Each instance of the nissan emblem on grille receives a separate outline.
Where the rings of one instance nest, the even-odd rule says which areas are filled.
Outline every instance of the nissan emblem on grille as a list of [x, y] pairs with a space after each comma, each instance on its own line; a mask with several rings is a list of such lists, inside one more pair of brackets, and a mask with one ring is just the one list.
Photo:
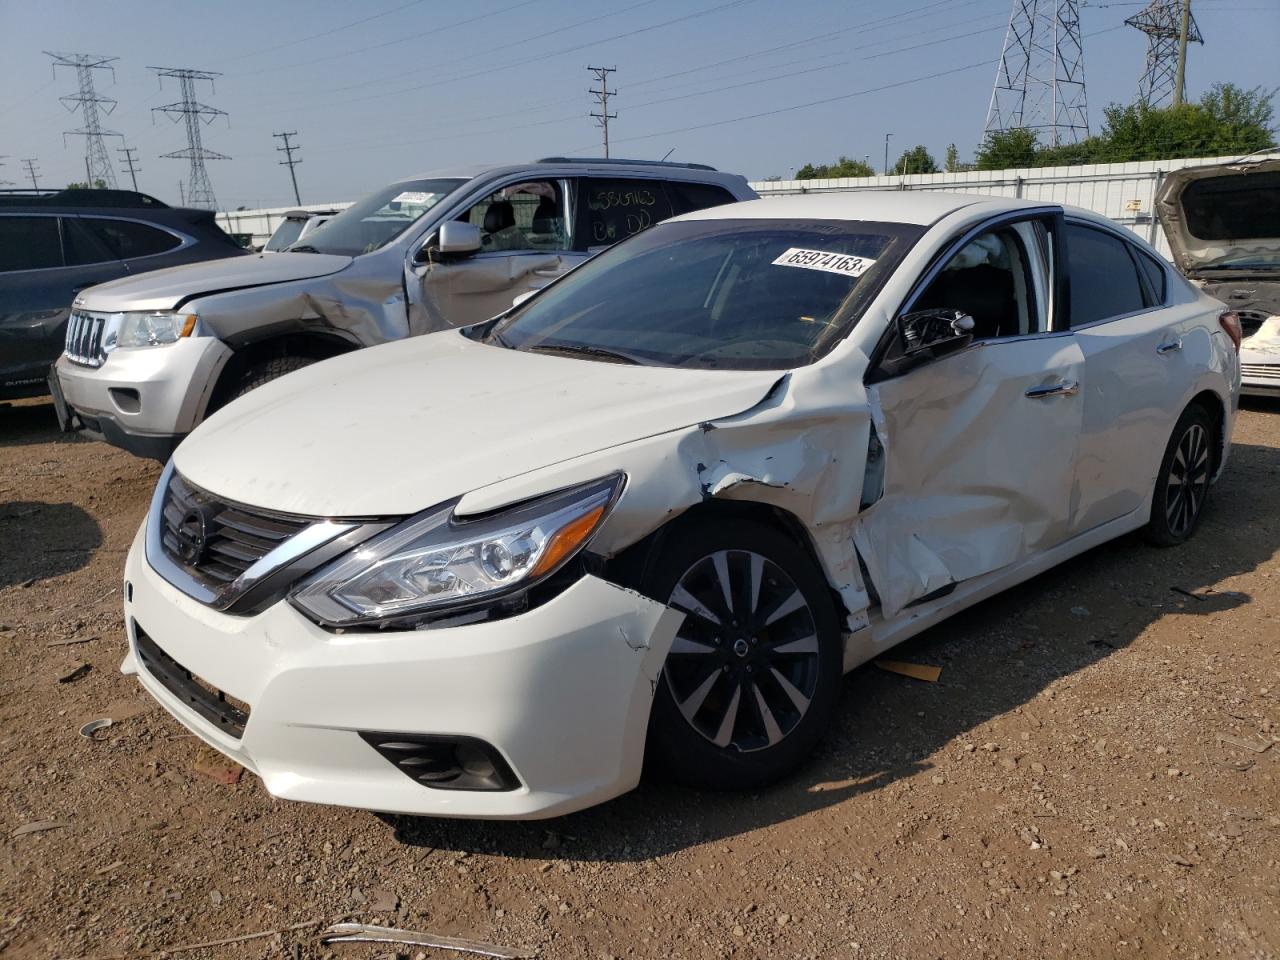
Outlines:
[[179, 554], [187, 564], [198, 564], [205, 559], [207, 551], [207, 541], [208, 511], [206, 507], [197, 507], [188, 511], [176, 527], [174, 532]]

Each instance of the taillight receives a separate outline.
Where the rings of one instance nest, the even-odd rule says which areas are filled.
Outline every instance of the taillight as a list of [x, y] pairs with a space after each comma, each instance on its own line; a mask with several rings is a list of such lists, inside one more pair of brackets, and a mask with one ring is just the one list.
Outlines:
[[1239, 315], [1233, 311], [1225, 311], [1218, 317], [1220, 326], [1230, 339], [1238, 355], [1242, 340], [1242, 327]]

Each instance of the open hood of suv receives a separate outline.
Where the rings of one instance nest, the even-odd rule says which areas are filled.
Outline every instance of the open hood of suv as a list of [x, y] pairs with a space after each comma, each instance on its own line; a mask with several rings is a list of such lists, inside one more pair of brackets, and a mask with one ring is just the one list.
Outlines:
[[1179, 269], [1190, 276], [1280, 276], [1280, 158], [1177, 169], [1168, 175], [1157, 201], [1159, 217]]
[[760, 402], [783, 375], [778, 371], [717, 371], [637, 366], [516, 351], [474, 342], [456, 331], [448, 331], [352, 352], [314, 365], [264, 385], [205, 420], [175, 452], [175, 467], [188, 481], [216, 495], [262, 509], [313, 516], [368, 517], [407, 515], [505, 479], [618, 445], [743, 412]]
[[92, 311], [108, 312], [176, 309], [181, 303], [196, 296], [263, 285], [316, 278], [338, 272], [351, 263], [352, 257], [321, 254], [279, 253], [269, 255], [239, 256], [171, 267], [113, 281], [89, 288], [78, 298], [76, 305]]

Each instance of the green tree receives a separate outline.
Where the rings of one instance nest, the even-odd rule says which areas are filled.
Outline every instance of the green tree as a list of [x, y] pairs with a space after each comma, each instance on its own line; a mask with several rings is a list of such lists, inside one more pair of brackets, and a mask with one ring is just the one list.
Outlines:
[[874, 171], [866, 162], [858, 161], [842, 155], [835, 163], [814, 165], [810, 163], [806, 164], [797, 171], [795, 176], [797, 180], [864, 177], [874, 176]]
[[[72, 182], [67, 185], [67, 189], [88, 189], [88, 184], [85, 182]], [[107, 185], [105, 181], [101, 179], [95, 179], [93, 183], [93, 189], [105, 189]]]
[[903, 152], [894, 167], [894, 174], [915, 174], [940, 172], [937, 164], [924, 145], [917, 145]]
[[956, 144], [950, 143], [946, 149], [944, 163], [944, 169], [948, 172], [957, 172], [960, 166]]
[[1013, 128], [1005, 131], [988, 131], [976, 154], [976, 164], [978, 170], [992, 170], [1033, 166], [1035, 161], [1038, 137], [1036, 131], [1025, 128]]

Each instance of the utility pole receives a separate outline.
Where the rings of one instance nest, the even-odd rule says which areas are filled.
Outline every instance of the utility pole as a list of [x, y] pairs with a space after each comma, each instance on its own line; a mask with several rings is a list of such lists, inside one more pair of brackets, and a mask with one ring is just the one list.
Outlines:
[[1185, 71], [1190, 21], [1190, 0], [1183, 0], [1181, 14], [1179, 34], [1179, 43], [1176, 79], [1174, 94], [1174, 105], [1179, 106], [1183, 104], [1185, 91]]
[[1179, 46], [1185, 54], [1187, 43], [1205, 43], [1193, 15], [1182, 20], [1183, 0], [1151, 0], [1144, 9], [1123, 22], [1143, 32], [1148, 38], [1147, 53], [1144, 70], [1138, 82], [1138, 100], [1151, 107], [1163, 107], [1175, 96], [1176, 80], [1180, 63]]
[[198, 207], [216, 210], [216, 201], [204, 162], [213, 159], [230, 159], [230, 157], [202, 147], [201, 122], [207, 125], [220, 116], [227, 116], [226, 112], [197, 101], [194, 91], [195, 80], [208, 80], [212, 86], [215, 78], [221, 73], [183, 68], [148, 67], [156, 72], [161, 80], [166, 77], [178, 79], [181, 92], [181, 101], [153, 108], [153, 112], [166, 113], [177, 123], [180, 118], [185, 122], [188, 144], [186, 149], [162, 155], [162, 158], [188, 159], [190, 164], [185, 203]]
[[289, 169], [297, 205], [301, 207], [301, 202], [294, 167], [302, 161], [293, 158], [293, 151], [299, 149], [298, 145], [290, 143], [289, 137], [297, 137], [297, 131], [272, 134], [273, 138], [282, 138], [284, 146], [280, 148], [276, 148], [277, 152], [285, 152], [287, 160], [279, 162], [279, 165], [287, 165]]
[[885, 133], [884, 152], [884, 160], [883, 175], [888, 176], [889, 174], [889, 141], [892, 135], [891, 133]]
[[599, 82], [599, 89], [593, 88], [588, 90], [596, 99], [600, 107], [600, 113], [591, 112], [590, 116], [597, 119], [598, 123], [603, 129], [604, 158], [609, 159], [609, 133], [608, 128], [609, 120], [617, 117], [616, 113], [610, 114], [608, 108], [608, 99], [617, 93], [607, 88], [607, 75], [616, 71], [616, 67], [599, 67], [589, 66], [588, 70], [594, 74]]
[[133, 189], [136, 193], [138, 189], [136, 178], [136, 173], [140, 170], [136, 166], [136, 161], [133, 155], [136, 151], [136, 148], [121, 147], [116, 150], [124, 154], [126, 159], [127, 168], [132, 180]]
[[21, 161], [26, 167], [34, 189], [38, 190], [37, 175], [38, 172], [35, 168], [37, 158], [26, 158]]
[[78, 53], [57, 53], [45, 51], [53, 60], [54, 74], [58, 66], [75, 67], [78, 81], [78, 93], [59, 98], [70, 111], [80, 110], [83, 121], [83, 127], [63, 133], [64, 140], [69, 135], [84, 136], [86, 144], [86, 186], [91, 189], [98, 180], [107, 188], [114, 189], [116, 185], [115, 175], [103, 137], [122, 137], [119, 133], [101, 129], [100, 111], [109, 115], [117, 105], [117, 100], [95, 94], [94, 70], [110, 70], [114, 82], [114, 68], [110, 65], [119, 58]]

